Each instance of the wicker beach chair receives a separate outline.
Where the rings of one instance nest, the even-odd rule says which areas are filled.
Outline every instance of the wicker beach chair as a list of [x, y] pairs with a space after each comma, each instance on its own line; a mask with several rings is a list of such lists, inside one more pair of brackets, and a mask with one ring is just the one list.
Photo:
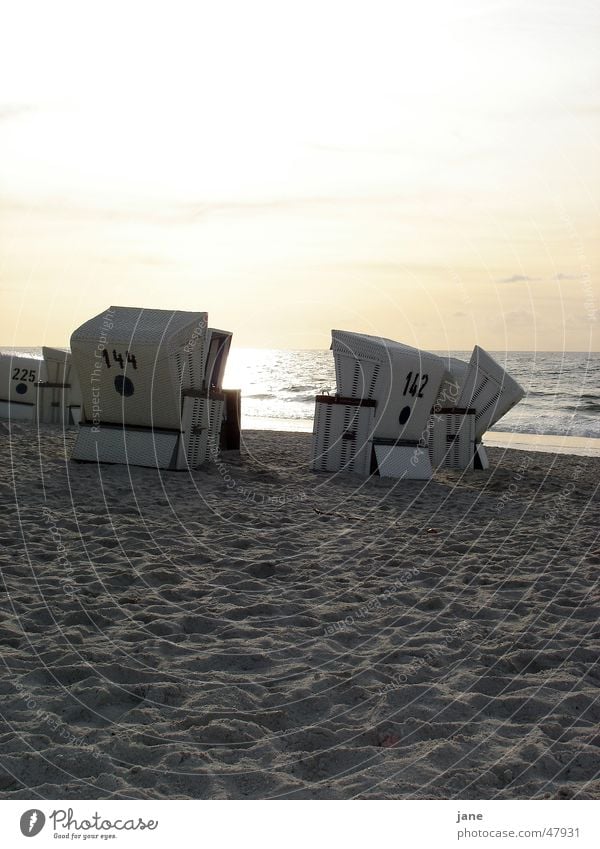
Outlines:
[[451, 357], [448, 362], [448, 373], [459, 389], [452, 403], [443, 402], [432, 409], [428, 448], [433, 468], [446, 467], [459, 469], [488, 468], [489, 464], [482, 438], [484, 433], [524, 397], [525, 391], [490, 354], [479, 346], [475, 346], [468, 364]]
[[44, 346], [42, 350], [42, 357], [15, 355], [8, 352], [0, 355], [0, 416], [8, 419], [49, 424], [69, 425], [78, 420], [79, 410], [79, 392], [76, 378], [72, 371], [71, 355], [68, 351]]
[[312, 468], [323, 471], [350, 471], [364, 475], [376, 473], [384, 477], [426, 479], [432, 475], [432, 469], [427, 447], [427, 430], [432, 407], [438, 398], [446, 371], [444, 361], [438, 356], [388, 339], [340, 330], [332, 330], [332, 347], [335, 365], [337, 391], [334, 396], [317, 396], [313, 434]]
[[72, 456], [73, 460], [121, 463], [169, 469], [196, 468], [220, 449], [226, 402], [222, 382], [231, 340], [230, 332], [208, 328], [208, 313], [120, 307], [111, 307], [78, 327], [71, 337], [72, 356], [81, 387], [82, 419]]

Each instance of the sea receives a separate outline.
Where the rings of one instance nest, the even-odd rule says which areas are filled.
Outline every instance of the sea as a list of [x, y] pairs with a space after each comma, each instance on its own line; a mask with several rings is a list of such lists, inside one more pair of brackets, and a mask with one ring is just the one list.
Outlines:
[[[527, 390], [524, 399], [498, 422], [491, 430], [529, 434], [600, 438], [600, 352], [489, 352]], [[281, 350], [234, 348], [230, 351], [225, 378], [225, 387], [242, 389], [242, 427], [251, 428], [312, 431], [315, 395], [324, 392], [335, 393], [335, 379], [332, 353], [327, 350]], [[0, 353], [41, 357], [41, 348], [3, 348]], [[439, 355], [468, 360], [471, 352], [463, 351], [439, 351]]]
[[[504, 432], [600, 438], [600, 353], [530, 352], [512, 352], [489, 352], [526, 390], [525, 398], [492, 428]], [[295, 350], [233, 349], [230, 354], [225, 382], [228, 388], [242, 388], [244, 423], [250, 429], [253, 420], [262, 420], [262, 426], [308, 431], [312, 429], [315, 395], [322, 392], [336, 392], [333, 359], [331, 351], [309, 350]], [[469, 361], [471, 351], [439, 351], [442, 356], [453, 356]]]

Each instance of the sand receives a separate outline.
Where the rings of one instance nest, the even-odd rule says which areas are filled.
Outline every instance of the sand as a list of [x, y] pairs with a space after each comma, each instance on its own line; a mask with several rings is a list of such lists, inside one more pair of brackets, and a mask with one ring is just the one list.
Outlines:
[[313, 474], [308, 468], [310, 438], [307, 434], [245, 432], [242, 456], [190, 474], [66, 462], [75, 433], [17, 425], [10, 436], [0, 432], [1, 565], [0, 788], [1, 798], [482, 798], [596, 798], [600, 797], [599, 518], [596, 489], [600, 474], [600, 459], [490, 449], [490, 472], [438, 474], [432, 482], [395, 482]]

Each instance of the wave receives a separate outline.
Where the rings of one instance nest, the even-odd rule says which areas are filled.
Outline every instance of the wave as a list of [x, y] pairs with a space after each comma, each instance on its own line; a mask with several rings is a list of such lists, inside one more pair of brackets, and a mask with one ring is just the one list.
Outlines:
[[307, 394], [293, 397], [284, 398], [283, 400], [285, 404], [294, 403], [311, 403], [315, 401], [316, 393]]
[[586, 402], [573, 405], [565, 405], [560, 408], [569, 411], [584, 413], [596, 412], [600, 412], [600, 402], [596, 401], [586, 401]]
[[[600, 439], [600, 428], [586, 427], [580, 423], [576, 426], [564, 427], [558, 424], [554, 425], [544, 425], [541, 429], [538, 423], [532, 421], [529, 425], [525, 423], [518, 425], [507, 423], [501, 421], [491, 428], [489, 432], [505, 432], [531, 434], [541, 434], [557, 436], [563, 436]], [[483, 439], [485, 443], [485, 434]]]

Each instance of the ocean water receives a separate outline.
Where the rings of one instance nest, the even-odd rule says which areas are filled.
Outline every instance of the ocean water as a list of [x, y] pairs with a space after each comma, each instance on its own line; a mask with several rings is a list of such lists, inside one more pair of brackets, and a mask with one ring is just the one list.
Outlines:
[[[495, 430], [521, 433], [600, 438], [600, 353], [528, 352], [490, 352], [526, 390], [526, 397], [494, 426]], [[311, 430], [314, 411], [314, 396], [319, 393], [336, 391], [333, 358], [330, 351], [306, 350], [234, 349], [230, 352], [225, 379], [225, 387], [242, 389], [243, 426]], [[0, 352], [41, 357], [41, 348], [1, 348]], [[468, 360], [471, 352], [447, 351], [438, 353]]]
[[[526, 397], [494, 426], [494, 430], [527, 433], [600, 438], [600, 354], [552, 352], [490, 352], [526, 390]], [[310, 430], [314, 411], [314, 396], [322, 391], [335, 392], [334, 360], [330, 351], [293, 351], [250, 349], [233, 349], [230, 355], [225, 382], [226, 386], [242, 388], [244, 426], [250, 428], [253, 420], [268, 418], [274, 427], [279, 420], [285, 428], [297, 423], [298, 429]], [[471, 351], [447, 351], [439, 353], [469, 360]]]

